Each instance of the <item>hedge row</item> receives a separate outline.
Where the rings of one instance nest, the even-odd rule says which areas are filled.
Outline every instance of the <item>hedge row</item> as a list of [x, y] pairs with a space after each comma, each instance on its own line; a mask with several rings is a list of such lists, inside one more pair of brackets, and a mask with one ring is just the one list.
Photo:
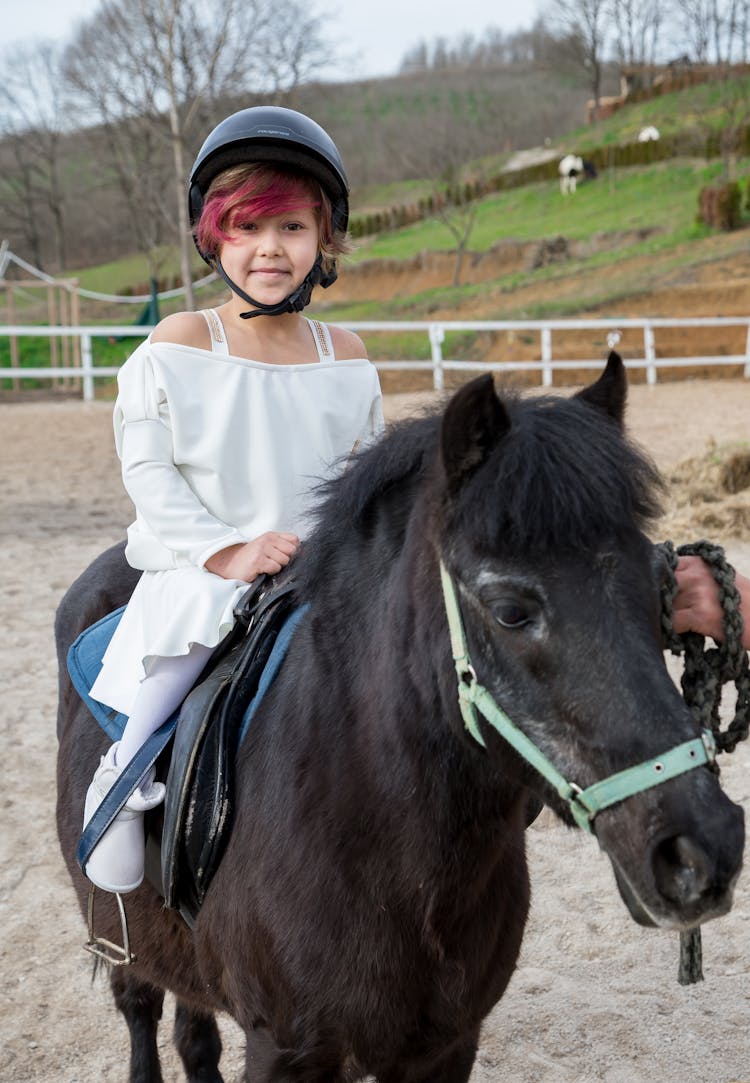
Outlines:
[[[434, 215], [438, 203], [457, 206], [500, 191], [559, 179], [557, 158], [517, 170], [501, 173], [484, 180], [470, 181], [460, 185], [450, 186], [441, 194], [422, 199], [413, 204], [403, 204], [365, 215], [354, 216], [349, 225], [354, 239], [394, 230]], [[609, 167], [626, 167], [647, 164], [676, 157], [715, 158], [721, 156], [720, 133], [711, 133], [706, 137], [695, 133], [685, 132], [647, 142], [634, 142], [617, 146], [601, 146], [588, 151], [584, 157], [600, 172]], [[741, 129], [737, 150], [740, 156], [750, 156], [750, 124]]]

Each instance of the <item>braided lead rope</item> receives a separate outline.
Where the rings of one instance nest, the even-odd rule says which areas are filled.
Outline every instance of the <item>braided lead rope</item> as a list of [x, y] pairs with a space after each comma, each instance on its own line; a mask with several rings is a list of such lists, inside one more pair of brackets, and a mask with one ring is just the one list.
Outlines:
[[[712, 731], [719, 751], [732, 752], [740, 741], [747, 738], [750, 727], [750, 671], [747, 654], [742, 645], [744, 626], [740, 606], [740, 596], [735, 584], [735, 571], [727, 562], [722, 547], [704, 540], [680, 546], [677, 550], [669, 540], [659, 546], [671, 572], [662, 590], [662, 630], [665, 647], [675, 655], [684, 654], [684, 668], [681, 684], [685, 701], [701, 726]], [[673, 601], [678, 591], [675, 573], [678, 556], [697, 555], [708, 565], [717, 584], [719, 601], [722, 611], [723, 643], [707, 650], [704, 636], [693, 632], [676, 635], [673, 625]], [[680, 934], [680, 961], [677, 981], [684, 985], [703, 980], [701, 931], [699, 927]], [[721, 729], [720, 710], [723, 685], [734, 682], [736, 690], [735, 716], [725, 730]]]
[[[744, 625], [740, 607], [741, 599], [735, 583], [735, 571], [726, 560], [723, 548], [707, 541], [700, 541], [675, 548], [670, 541], [660, 545], [672, 574], [662, 591], [662, 627], [665, 645], [674, 655], [684, 654], [684, 670], [681, 683], [685, 700], [700, 725], [712, 731], [719, 751], [733, 752], [739, 742], [747, 738], [750, 727], [750, 670], [747, 653], [742, 645]], [[678, 590], [675, 574], [678, 556], [697, 555], [708, 565], [717, 584], [719, 601], [723, 612], [723, 643], [711, 648], [705, 647], [706, 637], [692, 632], [677, 635], [673, 628], [673, 600]], [[734, 682], [737, 694], [734, 717], [725, 730], [721, 729], [720, 710], [723, 685]]]

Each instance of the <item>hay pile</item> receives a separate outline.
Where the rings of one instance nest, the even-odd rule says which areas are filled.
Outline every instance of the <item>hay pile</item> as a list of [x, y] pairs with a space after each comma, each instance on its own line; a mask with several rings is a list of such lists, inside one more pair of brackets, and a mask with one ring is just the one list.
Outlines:
[[703, 537], [719, 542], [731, 539], [750, 541], [750, 443], [736, 443], [719, 446], [711, 440], [702, 455], [688, 459], [664, 473], [668, 489], [664, 515], [657, 526], [660, 539], [668, 537], [678, 543]]

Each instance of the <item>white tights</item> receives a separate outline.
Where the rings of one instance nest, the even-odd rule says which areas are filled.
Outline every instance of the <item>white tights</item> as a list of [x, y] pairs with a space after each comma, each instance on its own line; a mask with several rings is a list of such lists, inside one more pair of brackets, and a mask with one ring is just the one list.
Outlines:
[[118, 767], [126, 765], [148, 738], [175, 711], [192, 687], [215, 649], [199, 644], [193, 644], [188, 654], [172, 657], [160, 657], [154, 660], [147, 676], [141, 684], [123, 732], [116, 754]]

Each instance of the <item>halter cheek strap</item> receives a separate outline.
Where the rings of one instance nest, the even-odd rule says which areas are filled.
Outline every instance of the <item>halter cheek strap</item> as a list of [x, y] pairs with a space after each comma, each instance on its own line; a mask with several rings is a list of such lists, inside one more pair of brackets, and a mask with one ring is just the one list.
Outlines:
[[659, 756], [614, 774], [584, 789], [564, 777], [530, 738], [515, 725], [486, 688], [480, 684], [470, 658], [454, 583], [441, 560], [440, 572], [451, 641], [452, 652], [458, 680], [458, 699], [465, 727], [479, 745], [486, 747], [479, 728], [478, 713], [550, 784], [567, 804], [576, 823], [589, 833], [593, 833], [593, 821], [598, 812], [634, 795], [667, 781], [695, 768], [713, 763], [716, 755], [716, 745], [712, 732], [703, 729], [701, 737], [683, 743]]

